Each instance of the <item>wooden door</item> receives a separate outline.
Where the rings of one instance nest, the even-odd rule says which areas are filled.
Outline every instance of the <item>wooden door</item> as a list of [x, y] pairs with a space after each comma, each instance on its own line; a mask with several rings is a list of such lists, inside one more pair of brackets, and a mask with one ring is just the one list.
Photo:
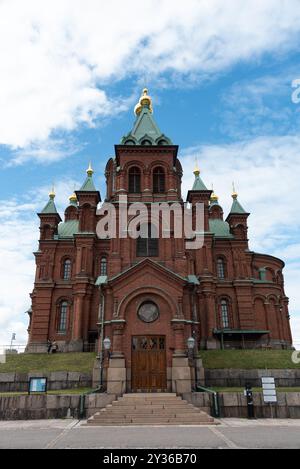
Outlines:
[[165, 336], [136, 336], [132, 337], [132, 367], [131, 371], [132, 375], [132, 391], [135, 392], [140, 391], [144, 392], [159, 391], [157, 392], [165, 391], [167, 387], [166, 370], [166, 345]]

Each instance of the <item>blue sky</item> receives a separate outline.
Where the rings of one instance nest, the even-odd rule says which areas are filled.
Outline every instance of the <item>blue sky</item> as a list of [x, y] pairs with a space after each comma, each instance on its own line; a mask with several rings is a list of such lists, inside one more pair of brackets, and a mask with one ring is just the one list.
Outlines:
[[184, 1], [156, 0], [116, 2], [65, 0], [43, 1], [4, 0], [0, 4], [0, 212], [1, 216], [0, 257], [5, 268], [0, 273], [0, 343], [9, 342], [11, 333], [16, 332], [19, 343], [26, 342], [26, 316], [22, 313], [29, 307], [34, 274], [34, 259], [31, 253], [37, 247], [38, 221], [35, 214], [46, 203], [50, 185], [55, 184], [57, 205], [62, 214], [71, 193], [84, 180], [86, 167], [91, 159], [95, 172], [95, 181], [104, 197], [104, 166], [122, 136], [130, 130], [134, 120], [133, 109], [145, 85], [153, 98], [154, 116], [161, 130], [180, 146], [180, 156], [185, 171], [183, 183], [185, 191], [192, 184], [194, 159], [198, 157], [202, 178], [209, 187], [212, 183], [226, 214], [230, 205], [231, 181], [235, 181], [241, 203], [251, 214], [249, 221], [250, 248], [278, 256], [285, 260], [286, 293], [290, 298], [290, 310], [295, 341], [300, 347], [300, 278], [299, 201], [300, 104], [292, 102], [292, 81], [300, 77], [299, 51], [300, 41], [300, 0], [245, 0], [242, 4], [237, 0]]

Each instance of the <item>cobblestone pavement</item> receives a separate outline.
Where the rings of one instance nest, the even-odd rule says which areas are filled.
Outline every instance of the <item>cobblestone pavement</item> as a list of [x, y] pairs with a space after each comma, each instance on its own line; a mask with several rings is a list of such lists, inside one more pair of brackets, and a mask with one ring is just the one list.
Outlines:
[[217, 426], [162, 426], [150, 427], [137, 426], [133, 427], [84, 427], [82, 422], [75, 420], [49, 420], [0, 422], [0, 448], [43, 448], [47, 449], [58, 448], [162, 448], [288, 448], [300, 448], [300, 420], [263, 419], [259, 420], [229, 419], [220, 419], [221, 424]]

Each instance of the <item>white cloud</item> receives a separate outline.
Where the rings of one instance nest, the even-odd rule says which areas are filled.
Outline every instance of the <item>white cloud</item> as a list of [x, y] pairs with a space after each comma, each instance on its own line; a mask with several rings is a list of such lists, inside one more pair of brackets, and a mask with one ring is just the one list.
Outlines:
[[[1, 290], [0, 301], [0, 345], [9, 344], [12, 332], [16, 332], [16, 343], [22, 344], [27, 342], [27, 334], [28, 316], [24, 314], [31, 304], [29, 294], [33, 289], [35, 262], [32, 252], [38, 248], [39, 229], [38, 228], [39, 222], [36, 212], [40, 211], [46, 203], [49, 188], [43, 187], [25, 194], [21, 203], [18, 199], [0, 200], [0, 216], [1, 220], [0, 231], [0, 256], [1, 260], [0, 279]], [[61, 180], [56, 185], [56, 205], [62, 216], [69, 195], [74, 191], [74, 185], [78, 187], [78, 181], [68, 180]]]
[[198, 0], [145, 0], [141, 2], [137, 0], [101, 2], [97, 0], [44, 0], [3, 0], [0, 5], [0, 143], [20, 148], [48, 138], [54, 130], [72, 130], [80, 124], [93, 125], [95, 120], [125, 108], [129, 104], [120, 97], [116, 97], [111, 94], [108, 86], [123, 78], [134, 75], [144, 81], [167, 72], [179, 77], [199, 74], [203, 77], [220, 72], [239, 61], [256, 59], [266, 52], [280, 53], [296, 46], [299, 38], [300, 22], [299, 4], [297, 0], [244, 0], [241, 8], [240, 0]]
[[298, 203], [300, 196], [300, 167], [298, 163], [300, 151], [300, 138], [295, 136], [283, 137], [261, 137], [226, 145], [205, 145], [188, 149], [182, 152], [181, 159], [185, 175], [183, 185], [185, 191], [192, 187], [194, 177], [192, 172], [197, 155], [201, 171], [201, 176], [206, 186], [210, 188], [212, 181], [220, 204], [223, 208], [225, 219], [230, 209], [232, 201], [230, 196], [232, 181], [235, 181], [240, 203], [252, 215], [248, 218], [249, 230], [249, 247], [253, 250], [277, 256], [286, 262], [285, 273], [285, 287], [286, 293], [290, 298], [290, 311], [292, 318], [293, 331], [295, 342], [300, 343], [300, 248], [299, 244], [300, 220], [300, 211]]
[[221, 104], [223, 111], [221, 115], [221, 131], [226, 135], [238, 139], [243, 139], [260, 135], [276, 135], [297, 134], [300, 126], [300, 107], [296, 105], [292, 101], [292, 95], [293, 89], [291, 85], [292, 81], [299, 73], [299, 69], [295, 67], [290, 68], [274, 75], [265, 75], [250, 81], [247, 79], [236, 82], [221, 94]]

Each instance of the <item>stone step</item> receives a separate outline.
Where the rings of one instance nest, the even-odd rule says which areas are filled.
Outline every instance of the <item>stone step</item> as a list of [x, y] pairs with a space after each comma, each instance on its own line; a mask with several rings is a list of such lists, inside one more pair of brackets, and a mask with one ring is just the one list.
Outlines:
[[162, 401], [166, 402], [181, 401], [182, 399], [178, 396], [167, 397], [167, 398], [159, 396], [160, 397], [147, 396], [149, 397], [142, 397], [138, 396], [134, 397], [124, 397], [124, 396], [119, 398], [119, 401], [130, 401], [128, 402], [135, 401], [141, 401], [145, 402], [152, 401]]
[[109, 404], [103, 409], [87, 420], [87, 425], [112, 425], [177, 425], [194, 425], [215, 424], [214, 419], [207, 414], [175, 394], [166, 395], [161, 393], [155, 394], [126, 394]]
[[158, 408], [164, 405], [166, 405], [176, 407], [190, 406], [193, 405], [187, 402], [183, 401], [174, 401], [170, 402], [162, 401], [149, 401], [145, 402], [137, 401], [113, 401], [111, 405], [116, 406], [122, 406], [126, 407], [141, 406], [157, 407]]
[[144, 393], [140, 392], [142, 393], [127, 393], [123, 394], [122, 398], [130, 398], [141, 397], [160, 398], [164, 398], [176, 397], [180, 399], [180, 396], [177, 396], [176, 393]]
[[124, 427], [137, 426], [141, 427], [156, 426], [164, 425], [169, 426], [175, 426], [180, 425], [185, 426], [196, 425], [194, 426], [205, 425], [218, 425], [218, 423], [216, 422], [196, 422], [198, 423], [183, 422], [177, 423], [179, 422], [151, 422], [150, 424], [147, 422], [112, 422], [100, 422], [102, 423], [89, 421], [88, 424], [87, 424], [83, 426], [95, 427], [99, 426], [104, 427]]
[[167, 408], [163, 409], [159, 409], [159, 411], [152, 409], [133, 409], [128, 412], [118, 408], [113, 408], [115, 409], [104, 409], [100, 411], [100, 414], [107, 414], [114, 415], [118, 414], [123, 415], [138, 415], [142, 413], [142, 414], [147, 415], [157, 415], [169, 413], [175, 415], [190, 415], [196, 413], [200, 413], [200, 409], [171, 409]]
[[126, 418], [111, 418], [111, 417], [92, 420], [99, 423], [106, 422], [116, 423], [115, 422], [141, 423], [166, 422], [171, 422], [184, 423], [188, 424], [196, 422], [213, 422], [213, 418], [204, 418], [203, 416], [191, 417], [190, 418], [182, 417], [166, 416], [168, 417], [161, 416], [151, 417], [139, 416], [134, 417]]

